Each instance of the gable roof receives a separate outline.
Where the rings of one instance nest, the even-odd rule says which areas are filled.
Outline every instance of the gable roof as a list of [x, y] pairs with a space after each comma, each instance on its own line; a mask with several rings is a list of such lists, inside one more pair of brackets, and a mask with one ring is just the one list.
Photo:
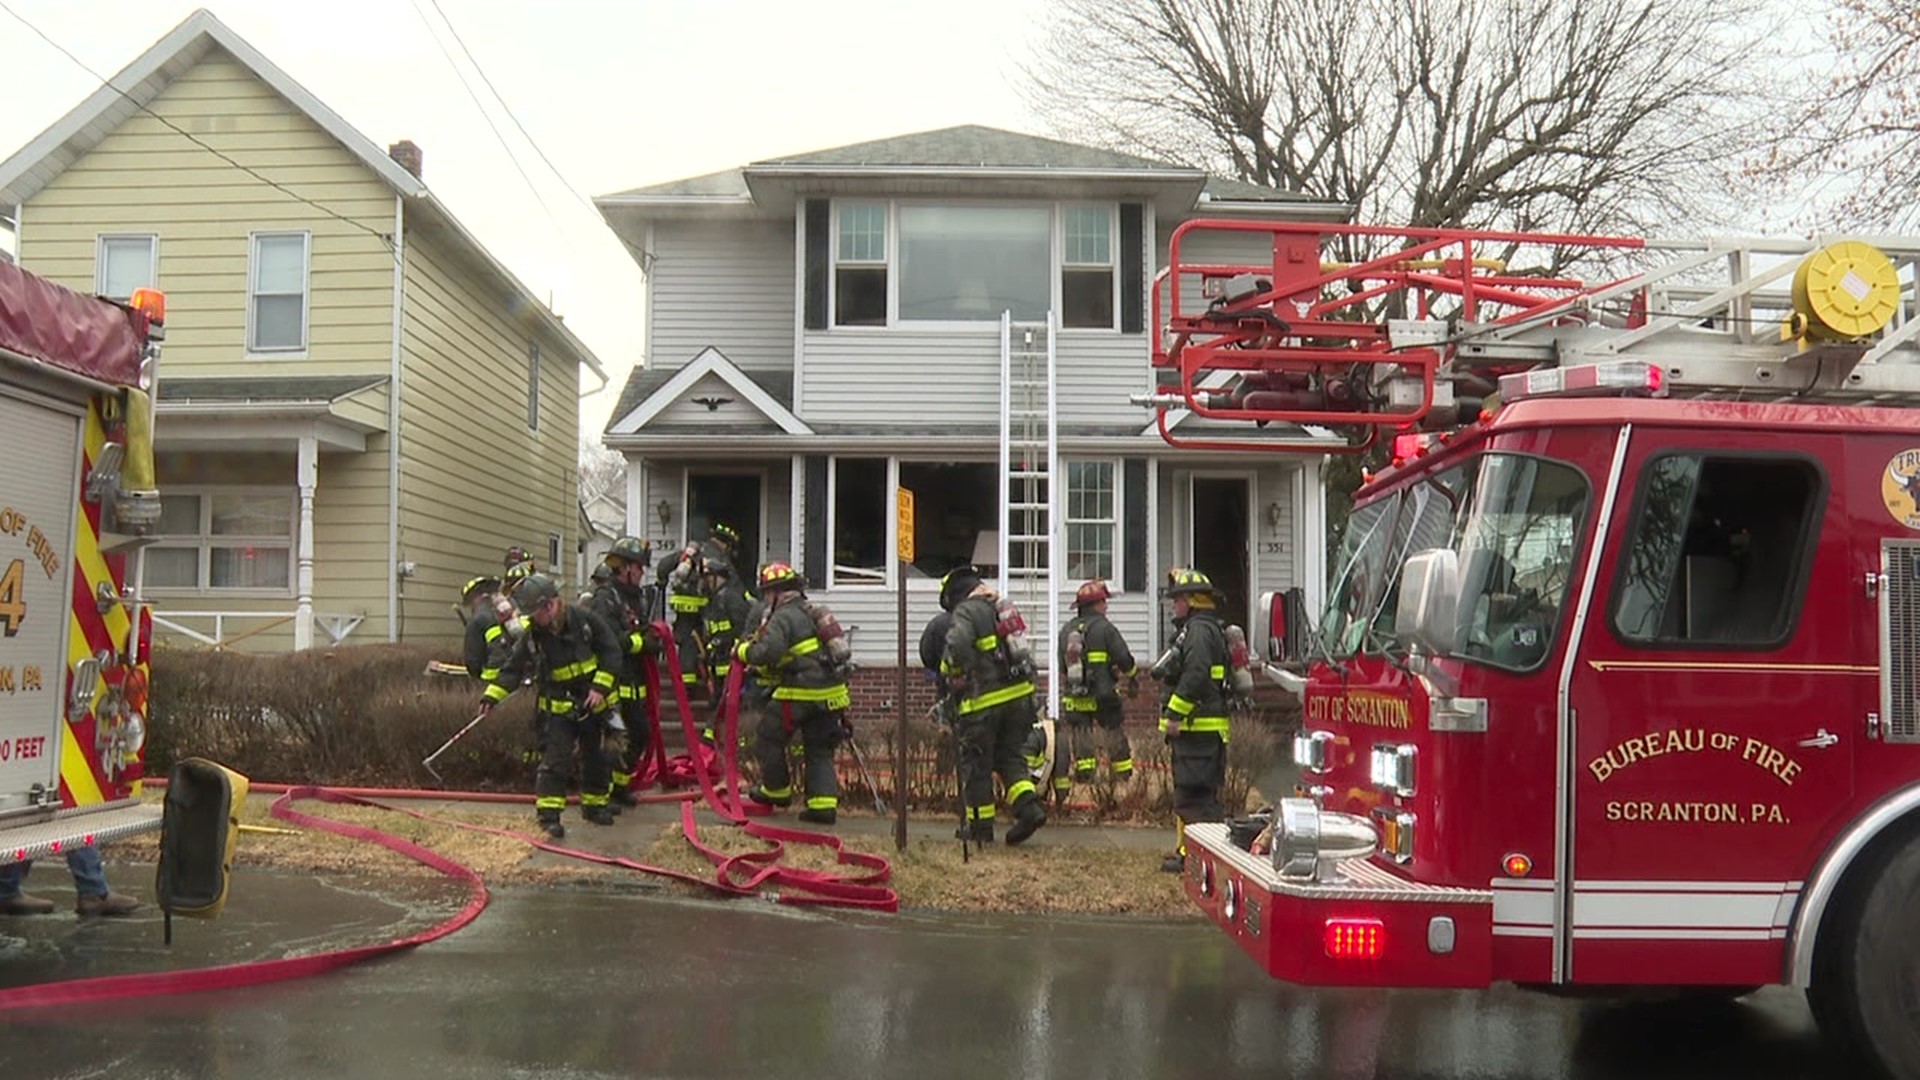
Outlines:
[[[611, 436], [634, 435], [710, 375], [722, 380], [780, 431], [788, 435], [811, 435], [813, 431], [791, 411], [789, 395], [784, 401], [776, 397], [716, 348], [708, 347], [683, 367], [665, 372], [637, 369], [632, 374], [605, 434]], [[788, 372], [785, 388], [790, 395], [791, 376]]]
[[1121, 170], [1199, 174], [1201, 170], [1129, 154], [981, 125], [964, 125], [872, 140], [824, 150], [767, 159], [749, 165], [749, 172], [784, 167], [818, 168], [832, 166], [848, 167], [923, 166], [962, 169], [1040, 168], [1064, 171]]
[[426, 185], [210, 12], [199, 8], [78, 105], [0, 164], [0, 204], [22, 204], [36, 195], [76, 161], [95, 148], [129, 118], [147, 109], [172, 83], [215, 49], [223, 50], [342, 145], [433, 224], [451, 234], [456, 249], [484, 275], [535, 314], [542, 325], [603, 380], [607, 375], [597, 358], [530, 289], [492, 255], [429, 190]]

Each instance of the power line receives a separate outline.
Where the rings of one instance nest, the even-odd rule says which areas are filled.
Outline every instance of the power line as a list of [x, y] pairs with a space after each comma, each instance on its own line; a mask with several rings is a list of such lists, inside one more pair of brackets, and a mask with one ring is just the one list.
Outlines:
[[590, 199], [573, 186], [548, 156], [519, 120], [466, 45], [437, 0], [429, 0], [462, 52], [505, 113], [550, 171], [586, 208], [597, 216], [599, 212]]
[[556, 231], [561, 228], [551, 209], [505, 139], [503, 134], [480, 100], [466, 76], [447, 49], [417, 0], [412, 0], [412, 6], [449, 65], [454, 71], [473, 104], [480, 113], [518, 173], [543, 210]]
[[133, 106], [196, 145], [263, 183], [300, 202], [381, 240], [391, 252], [393, 248], [392, 237], [296, 192], [215, 148], [162, 116], [101, 75], [73, 53], [12, 8], [4, 0], [0, 0], [0, 9], [94, 78], [103, 86], [113, 91]]

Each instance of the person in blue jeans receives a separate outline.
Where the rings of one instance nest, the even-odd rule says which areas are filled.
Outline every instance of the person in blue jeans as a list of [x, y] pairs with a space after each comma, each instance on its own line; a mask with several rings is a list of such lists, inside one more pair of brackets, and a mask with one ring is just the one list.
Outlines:
[[[66, 855], [68, 867], [73, 877], [77, 894], [76, 913], [83, 917], [116, 917], [129, 915], [141, 905], [137, 900], [111, 891], [107, 883], [101, 858], [95, 846], [71, 848]], [[30, 860], [0, 866], [0, 915], [12, 916], [50, 914], [56, 906], [52, 901], [22, 894], [21, 887], [32, 865]]]

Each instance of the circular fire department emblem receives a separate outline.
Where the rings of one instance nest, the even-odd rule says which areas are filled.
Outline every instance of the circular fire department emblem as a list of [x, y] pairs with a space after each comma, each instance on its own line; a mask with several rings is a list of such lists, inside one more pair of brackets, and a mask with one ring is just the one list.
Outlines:
[[1883, 504], [1896, 522], [1910, 529], [1920, 530], [1920, 448], [1905, 449], [1893, 456], [1882, 479]]

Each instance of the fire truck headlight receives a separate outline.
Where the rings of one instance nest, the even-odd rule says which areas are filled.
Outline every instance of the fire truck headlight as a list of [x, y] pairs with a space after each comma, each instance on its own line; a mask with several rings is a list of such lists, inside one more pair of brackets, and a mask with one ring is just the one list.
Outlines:
[[1332, 732], [1316, 731], [1297, 734], [1294, 738], [1292, 750], [1294, 762], [1307, 771], [1324, 772], [1329, 768], [1331, 748], [1335, 738]]
[[1370, 856], [1376, 848], [1378, 836], [1370, 822], [1353, 815], [1321, 810], [1311, 799], [1292, 798], [1280, 800], [1276, 833], [1272, 851], [1273, 866], [1282, 877], [1297, 880], [1316, 880], [1324, 866], [1348, 859]]
[[1370, 780], [1376, 788], [1405, 797], [1414, 794], [1416, 748], [1412, 745], [1377, 744], [1372, 747], [1370, 758]]
[[125, 757], [131, 758], [140, 753], [143, 748], [146, 735], [143, 716], [139, 712], [129, 711], [125, 718], [123, 726], [123, 744]]

